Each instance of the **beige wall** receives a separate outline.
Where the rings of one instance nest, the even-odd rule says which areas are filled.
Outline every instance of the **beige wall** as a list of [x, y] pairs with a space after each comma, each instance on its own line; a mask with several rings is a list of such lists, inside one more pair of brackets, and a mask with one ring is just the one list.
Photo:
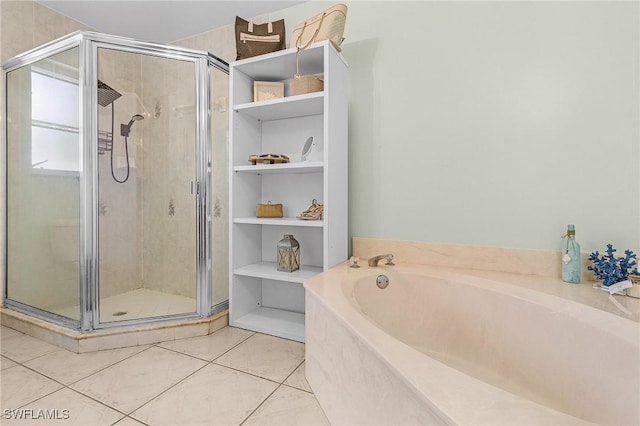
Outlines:
[[[350, 236], [355, 236], [519, 248], [558, 249], [567, 224], [574, 223], [584, 252], [602, 248], [609, 242], [622, 249], [640, 250], [640, 113], [639, 109], [640, 7], [637, 2], [438, 2], [346, 1], [349, 9], [342, 52], [349, 64], [350, 94], [349, 159]], [[208, 50], [228, 61], [235, 60], [234, 27], [230, 24], [177, 42], [186, 47]], [[256, 23], [284, 18], [289, 38], [296, 24], [330, 6], [332, 2], [312, 1], [255, 19]]]
[[[640, 5], [636, 2], [451, 2], [349, 1], [343, 53], [349, 64], [350, 93], [349, 110], [349, 154], [350, 236], [525, 248], [558, 249], [567, 224], [574, 223], [584, 251], [602, 250], [609, 241], [621, 249], [640, 250], [640, 93]], [[270, 15], [271, 20], [285, 18], [289, 35], [295, 24], [332, 4], [312, 1]]]

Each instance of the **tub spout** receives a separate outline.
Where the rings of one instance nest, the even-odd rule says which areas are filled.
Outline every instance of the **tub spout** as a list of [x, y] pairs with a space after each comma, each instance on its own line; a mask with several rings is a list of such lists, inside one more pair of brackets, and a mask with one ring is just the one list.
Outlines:
[[368, 260], [368, 265], [374, 267], [378, 266], [378, 262], [383, 259], [386, 259], [386, 266], [391, 266], [395, 265], [393, 262], [394, 257], [393, 254], [384, 254], [386, 255], [381, 255], [375, 256], [369, 259]]

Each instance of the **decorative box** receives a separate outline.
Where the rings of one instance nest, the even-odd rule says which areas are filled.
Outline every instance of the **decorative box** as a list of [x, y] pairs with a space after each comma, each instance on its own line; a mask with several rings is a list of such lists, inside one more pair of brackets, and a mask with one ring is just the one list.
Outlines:
[[270, 100], [284, 97], [284, 82], [279, 82], [255, 81], [254, 84], [254, 102]]

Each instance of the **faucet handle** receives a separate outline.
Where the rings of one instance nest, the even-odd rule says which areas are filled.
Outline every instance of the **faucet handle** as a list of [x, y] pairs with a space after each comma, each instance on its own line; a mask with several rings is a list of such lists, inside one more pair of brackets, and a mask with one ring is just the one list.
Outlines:
[[355, 256], [352, 256], [349, 260], [350, 267], [353, 268], [360, 268], [360, 266], [358, 264], [359, 258]]
[[393, 254], [388, 254], [386, 257], [386, 266], [393, 266], [396, 264], [392, 262], [394, 258]]

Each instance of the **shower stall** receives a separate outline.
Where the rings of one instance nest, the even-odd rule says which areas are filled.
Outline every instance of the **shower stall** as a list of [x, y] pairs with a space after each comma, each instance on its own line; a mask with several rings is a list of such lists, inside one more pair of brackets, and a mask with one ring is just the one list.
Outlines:
[[158, 322], [206, 318], [228, 307], [227, 209], [228, 115], [226, 102], [228, 91], [228, 64], [205, 52], [89, 32], [76, 32], [15, 57], [2, 65], [5, 91], [4, 177], [5, 183], [3, 269], [3, 305], [8, 309], [85, 332], [101, 329]]

